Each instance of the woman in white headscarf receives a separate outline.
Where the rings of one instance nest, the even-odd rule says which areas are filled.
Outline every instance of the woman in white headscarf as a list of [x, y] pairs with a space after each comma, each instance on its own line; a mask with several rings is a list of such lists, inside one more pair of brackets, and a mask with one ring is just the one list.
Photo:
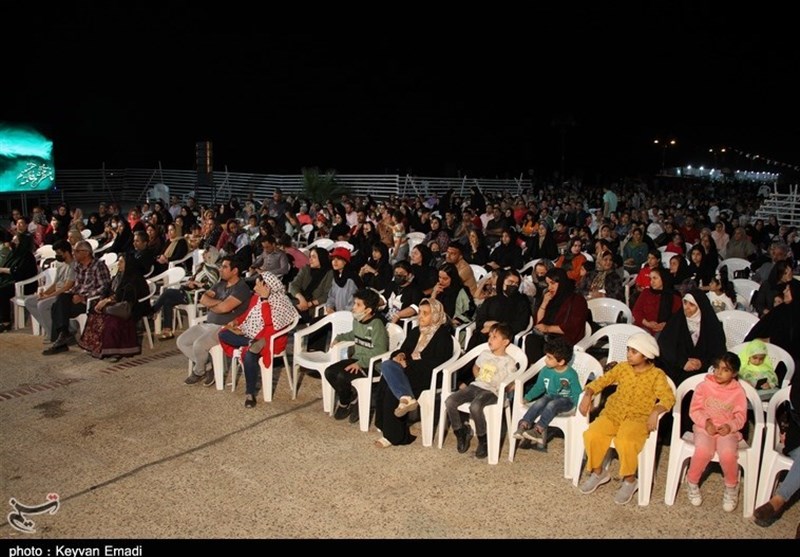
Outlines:
[[[246, 384], [246, 393], [245, 408], [253, 408], [256, 404], [257, 384], [260, 373], [259, 359], [263, 359], [265, 365], [270, 365], [273, 355], [271, 351], [270, 340], [274, 334], [290, 325], [299, 315], [293, 304], [286, 294], [283, 284], [278, 277], [271, 273], [266, 272], [256, 279], [253, 295], [250, 300], [248, 310], [223, 328], [219, 333], [220, 343], [226, 355], [231, 358], [234, 348], [242, 348], [242, 359]], [[278, 354], [285, 349], [289, 335], [284, 335], [275, 341], [275, 350]]]
[[376, 395], [376, 408], [375, 425], [384, 435], [374, 443], [379, 448], [412, 443], [416, 438], [409, 433], [407, 414], [418, 407], [417, 396], [430, 385], [432, 370], [451, 357], [453, 344], [447, 315], [442, 304], [434, 298], [421, 300], [419, 307], [419, 327], [412, 329], [399, 349], [393, 353], [391, 359], [381, 364], [381, 380]]
[[689, 377], [707, 372], [712, 362], [726, 352], [726, 342], [722, 325], [717, 317], [705, 292], [698, 289], [694, 289], [683, 296], [683, 311], [679, 311], [668, 320], [658, 339], [661, 354], [656, 363], [673, 380], [676, 386]]

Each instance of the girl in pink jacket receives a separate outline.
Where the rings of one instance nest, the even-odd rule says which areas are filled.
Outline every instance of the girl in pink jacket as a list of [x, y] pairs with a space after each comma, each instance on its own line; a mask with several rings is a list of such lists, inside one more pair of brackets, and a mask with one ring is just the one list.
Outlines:
[[740, 363], [737, 355], [727, 351], [715, 364], [713, 373], [709, 373], [694, 391], [690, 408], [690, 416], [693, 421], [695, 451], [693, 455], [686, 475], [689, 501], [694, 506], [702, 505], [702, 496], [698, 485], [702, 474], [716, 452], [719, 456], [719, 462], [722, 469], [725, 486], [723, 497], [723, 510], [730, 513], [737, 507], [739, 490], [738, 479], [738, 444], [742, 437], [741, 430], [747, 420], [747, 398], [743, 387], [739, 384], [738, 375]]

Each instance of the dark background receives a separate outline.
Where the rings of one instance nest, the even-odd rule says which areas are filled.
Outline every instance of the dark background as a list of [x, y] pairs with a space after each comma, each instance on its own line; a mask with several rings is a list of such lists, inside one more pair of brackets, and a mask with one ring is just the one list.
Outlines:
[[[219, 13], [198, 13], [198, 5], [180, 2], [148, 7], [78, 2], [40, 13], [32, 26], [28, 14], [13, 14], [19, 24], [1, 38], [9, 55], [5, 83], [0, 90], [0, 122], [30, 125], [54, 141], [58, 168], [137, 167], [194, 168], [195, 141], [213, 141], [215, 168], [241, 172], [297, 174], [304, 165], [335, 169], [340, 173], [384, 173], [518, 177], [521, 173], [547, 177], [561, 168], [562, 138], [565, 170], [592, 179], [639, 173], [652, 175], [662, 165], [690, 164], [776, 171], [775, 161], [800, 166], [800, 136], [795, 87], [798, 65], [796, 32], [790, 28], [791, 15], [754, 7], [735, 13], [724, 4], [653, 2], [626, 9], [550, 8], [503, 13], [450, 13], [432, 22], [427, 11], [394, 15], [363, 10], [335, 18], [308, 5], [305, 14], [276, 20], [273, 13], [229, 9]], [[729, 151], [724, 160], [707, 152], [722, 145], [774, 161], [769, 166]], [[679, 144], [665, 153], [652, 144], [654, 138], [676, 138]]]

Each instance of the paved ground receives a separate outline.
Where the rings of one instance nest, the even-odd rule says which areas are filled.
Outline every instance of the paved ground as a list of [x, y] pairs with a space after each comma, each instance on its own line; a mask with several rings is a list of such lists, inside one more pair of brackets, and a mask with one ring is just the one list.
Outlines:
[[306, 378], [297, 399], [291, 401], [285, 375], [281, 373], [274, 401], [246, 411], [241, 382], [237, 393], [183, 384], [187, 365], [171, 340], [119, 364], [95, 360], [73, 346], [68, 354], [41, 356], [42, 342], [25, 330], [0, 334], [0, 424], [0, 502], [14, 498], [28, 505], [44, 504], [48, 493], [58, 493], [61, 505], [57, 513], [34, 515], [36, 534], [22, 534], [3, 521], [0, 537], [14, 540], [82, 538], [760, 538], [793, 538], [800, 516], [800, 505], [793, 505], [781, 520], [767, 530], [742, 517], [741, 507], [729, 515], [721, 510], [722, 475], [713, 472], [704, 486], [705, 503], [699, 509], [689, 505], [682, 492], [671, 508], [662, 502], [668, 448], [662, 454], [652, 502], [646, 507], [614, 505], [615, 482], [586, 497], [562, 477], [563, 442], [552, 440], [549, 454], [521, 450], [513, 464], [507, 460], [507, 446], [496, 467], [456, 452], [452, 435], [443, 449], [422, 447], [420, 440], [404, 448], [374, 449], [375, 432], [361, 433], [356, 425], [338, 422], [322, 413], [319, 380]]

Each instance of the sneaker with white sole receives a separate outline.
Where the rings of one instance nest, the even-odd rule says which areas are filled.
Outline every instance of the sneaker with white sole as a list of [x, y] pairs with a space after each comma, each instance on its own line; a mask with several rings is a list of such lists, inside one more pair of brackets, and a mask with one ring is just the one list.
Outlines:
[[521, 440], [525, 439], [524, 434], [530, 427], [526, 422], [521, 421], [517, 430], [512, 435], [514, 439]]
[[605, 471], [598, 475], [592, 471], [591, 475], [578, 487], [582, 494], [591, 494], [601, 485], [608, 483], [611, 479], [610, 475]]
[[726, 486], [724, 490], [723, 497], [723, 504], [722, 504], [724, 512], [731, 512], [735, 510], [738, 504], [739, 490], [739, 485], [732, 487]]
[[702, 495], [699, 488], [699, 485], [691, 483], [687, 481], [687, 496], [690, 503], [694, 506], [699, 506], [703, 503]]
[[638, 489], [638, 479], [633, 482], [622, 481], [620, 487], [617, 491], [614, 498], [615, 503], [622, 505], [627, 504], [631, 500]]
[[534, 426], [522, 434], [524, 437], [538, 444], [543, 444], [545, 440], [544, 437], [544, 431], [537, 426]]

